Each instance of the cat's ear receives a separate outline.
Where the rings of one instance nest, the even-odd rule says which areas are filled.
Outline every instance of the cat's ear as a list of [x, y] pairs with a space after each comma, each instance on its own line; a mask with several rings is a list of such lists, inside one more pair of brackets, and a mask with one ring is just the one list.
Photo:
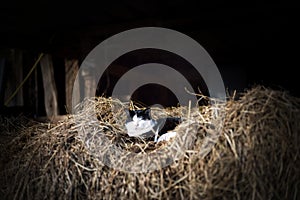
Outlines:
[[128, 110], [127, 115], [132, 118], [133, 118], [133, 117], [136, 113], [136, 111], [132, 110]]
[[151, 119], [151, 112], [150, 108], [146, 108], [144, 111], [145, 117], [148, 117], [146, 118]]

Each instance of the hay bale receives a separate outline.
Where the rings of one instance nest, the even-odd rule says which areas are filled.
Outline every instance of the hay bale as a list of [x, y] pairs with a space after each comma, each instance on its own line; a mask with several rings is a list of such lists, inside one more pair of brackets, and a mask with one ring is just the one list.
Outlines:
[[[107, 139], [129, 153], [135, 152], [137, 156], [155, 152], [172, 145], [168, 143], [155, 144], [138, 139], [128, 138], [124, 129], [124, 122], [126, 117], [122, 111], [127, 105], [115, 99], [106, 99], [102, 98], [88, 99], [79, 105], [81, 111], [56, 124], [46, 123], [27, 124], [21, 130], [16, 128], [13, 140], [7, 145], [2, 144], [0, 151], [7, 149], [1, 155], [1, 190], [0, 195], [8, 199], [160, 199], [186, 198], [195, 199], [299, 199], [298, 187], [300, 178], [299, 166], [300, 99], [293, 97], [282, 91], [276, 91], [259, 86], [245, 92], [238, 100], [231, 99], [225, 103], [220, 103], [219, 111], [225, 115], [223, 126], [218, 128], [210, 123], [214, 116], [212, 107], [208, 106], [190, 109], [184, 107], [155, 111], [153, 116], [163, 115], [180, 116], [185, 119], [177, 128], [177, 133], [184, 135], [188, 130], [196, 133], [183, 153], [184, 157], [177, 160], [169, 166], [145, 173], [127, 173], [104, 166], [98, 156], [105, 152], [97, 152], [97, 142], [90, 142], [88, 135], [81, 135], [84, 129], [87, 134], [91, 131], [104, 133]], [[203, 140], [208, 135], [218, 135], [218, 141], [207, 154], [203, 154]], [[91, 120], [95, 114], [99, 117], [96, 121]], [[114, 106], [119, 112], [110, 112]], [[98, 123], [97, 130], [93, 127]]]

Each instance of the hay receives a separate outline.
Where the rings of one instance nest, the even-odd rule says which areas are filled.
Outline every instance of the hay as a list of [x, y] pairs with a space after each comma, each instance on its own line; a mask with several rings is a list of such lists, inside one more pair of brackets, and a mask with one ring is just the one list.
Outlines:
[[[65, 120], [55, 124], [47, 123], [15, 123], [18, 127], [14, 129], [9, 128], [9, 119], [1, 117], [1, 130], [6, 130], [5, 136], [10, 135], [12, 139], [8, 144], [1, 144], [1, 190], [0, 195], [6, 199], [175, 199], [299, 199], [300, 195], [298, 191], [300, 178], [299, 166], [300, 99], [290, 96], [286, 92], [273, 90], [259, 86], [247, 91], [237, 100], [232, 99], [216, 107], [225, 116], [222, 128], [214, 126], [211, 121], [214, 117], [214, 110], [209, 106], [191, 109], [183, 107], [163, 110], [156, 109], [152, 114], [156, 117], [160, 115], [181, 116], [184, 120], [177, 128], [178, 135], [185, 136], [187, 132], [197, 133], [189, 138], [181, 158], [176, 160], [169, 166], [145, 173], [128, 173], [116, 170], [103, 165], [100, 154], [109, 155], [113, 153], [107, 149], [100, 149], [104, 152], [97, 152], [97, 134], [87, 135], [91, 133], [105, 133], [105, 138], [129, 154], [140, 155], [150, 154], [166, 148], [177, 142], [161, 143], [157, 144], [139, 139], [128, 138], [124, 129], [124, 124], [126, 117], [123, 111], [128, 105], [114, 99], [97, 98], [84, 101], [78, 108], [79, 112], [75, 115], [71, 115]], [[209, 135], [219, 135], [218, 140], [211, 150], [206, 152], [203, 148], [204, 140]], [[95, 113], [99, 119], [94, 121]]]

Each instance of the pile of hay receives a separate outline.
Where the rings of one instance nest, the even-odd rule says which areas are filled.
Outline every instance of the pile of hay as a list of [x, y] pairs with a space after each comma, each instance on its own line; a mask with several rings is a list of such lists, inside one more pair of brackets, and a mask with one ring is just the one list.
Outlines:
[[[153, 111], [153, 117], [166, 116], [179, 116], [183, 118], [183, 122], [176, 128], [180, 138], [190, 132], [193, 137], [187, 137], [186, 147], [181, 150], [179, 159], [174, 159], [170, 166], [150, 169], [148, 173], [129, 173], [108, 167], [102, 163], [119, 162], [111, 156], [112, 152], [110, 148], [102, 148], [101, 152], [97, 152], [102, 144], [97, 133], [103, 133], [107, 141], [122, 149], [128, 157], [133, 153], [138, 158], [165, 149], [170, 146], [175, 149], [174, 141], [156, 144], [150, 141], [128, 138], [123, 126], [127, 116], [122, 111], [127, 105], [115, 99], [88, 99], [80, 105], [78, 114], [70, 116], [65, 120], [55, 124], [47, 123], [35, 123], [28, 121], [17, 125], [12, 129], [8, 119], [1, 117], [1, 130], [7, 130], [0, 136], [11, 137], [10, 143], [1, 143], [1, 176], [0, 180], [1, 188], [0, 195], [6, 199], [175, 199], [299, 199], [300, 195], [298, 191], [300, 179], [300, 146], [300, 99], [293, 97], [282, 91], [277, 91], [261, 87], [256, 87], [244, 93], [238, 100], [230, 100], [213, 108], [209, 106], [189, 109], [184, 107]], [[206, 136], [218, 136], [216, 142], [211, 149], [205, 150], [203, 145]], [[214, 114], [216, 109], [225, 116], [222, 126], [216, 127], [211, 121], [218, 122]], [[125, 170], [134, 168], [136, 164], [126, 163]], [[96, 110], [97, 120], [93, 120]], [[132, 162], [138, 162], [137, 158]], [[153, 161], [154, 165], [159, 162]]]

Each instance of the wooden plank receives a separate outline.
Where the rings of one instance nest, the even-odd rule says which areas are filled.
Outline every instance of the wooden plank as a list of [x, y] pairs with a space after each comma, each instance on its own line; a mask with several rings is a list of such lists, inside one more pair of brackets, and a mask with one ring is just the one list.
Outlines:
[[0, 58], [0, 108], [4, 103], [4, 79], [5, 75], [4, 77], [5, 67], [5, 58]]
[[42, 75], [44, 92], [44, 99], [46, 114], [48, 118], [52, 118], [58, 115], [58, 114], [57, 91], [54, 76], [54, 69], [51, 55], [47, 54], [45, 54], [43, 58], [42, 58], [40, 62]]
[[[72, 111], [72, 98], [73, 92], [75, 96], [74, 98], [80, 99], [80, 93], [79, 86], [79, 82], [77, 82], [77, 85], [76, 88], [74, 84], [76, 84], [74, 81], [75, 81], [79, 68], [78, 60], [76, 59], [65, 59], [65, 76], [66, 98], [66, 107], [67, 113], [71, 113]], [[74, 92], [73, 90], [74, 88]]]
[[[14, 50], [11, 50], [8, 62], [6, 64], [5, 75], [4, 79], [6, 80], [5, 87], [4, 96], [5, 100], [9, 99], [11, 96], [16, 90], [23, 80], [23, 56], [22, 51], [17, 49], [12, 49]], [[24, 102], [23, 101], [23, 89], [21, 88], [15, 96], [11, 100], [8, 104], [7, 106], [23, 106]], [[9, 65], [9, 67], [6, 66]]]
[[89, 68], [85, 70], [82, 70], [82, 74], [81, 75], [83, 79], [84, 83], [84, 97], [94, 97], [95, 95], [95, 88], [97, 88], [96, 81], [93, 71], [94, 73], [93, 68]]
[[[39, 91], [43, 92], [43, 87], [41, 74], [41, 70], [39, 67], [35, 67], [34, 71], [32, 72], [28, 78], [28, 79], [24, 84], [22, 88], [23, 88], [23, 93], [24, 105], [28, 110], [28, 114], [32, 117], [44, 116], [45, 112], [43, 106], [45, 105], [41, 105], [42, 109], [41, 107], [39, 110], [39, 101], [40, 99], [38, 93]], [[37, 55], [27, 51], [23, 53], [23, 67], [24, 77], [31, 71], [34, 65], [38, 60], [38, 64], [39, 63]], [[40, 80], [38, 82], [38, 76]], [[44, 94], [40, 95], [41, 96]]]

